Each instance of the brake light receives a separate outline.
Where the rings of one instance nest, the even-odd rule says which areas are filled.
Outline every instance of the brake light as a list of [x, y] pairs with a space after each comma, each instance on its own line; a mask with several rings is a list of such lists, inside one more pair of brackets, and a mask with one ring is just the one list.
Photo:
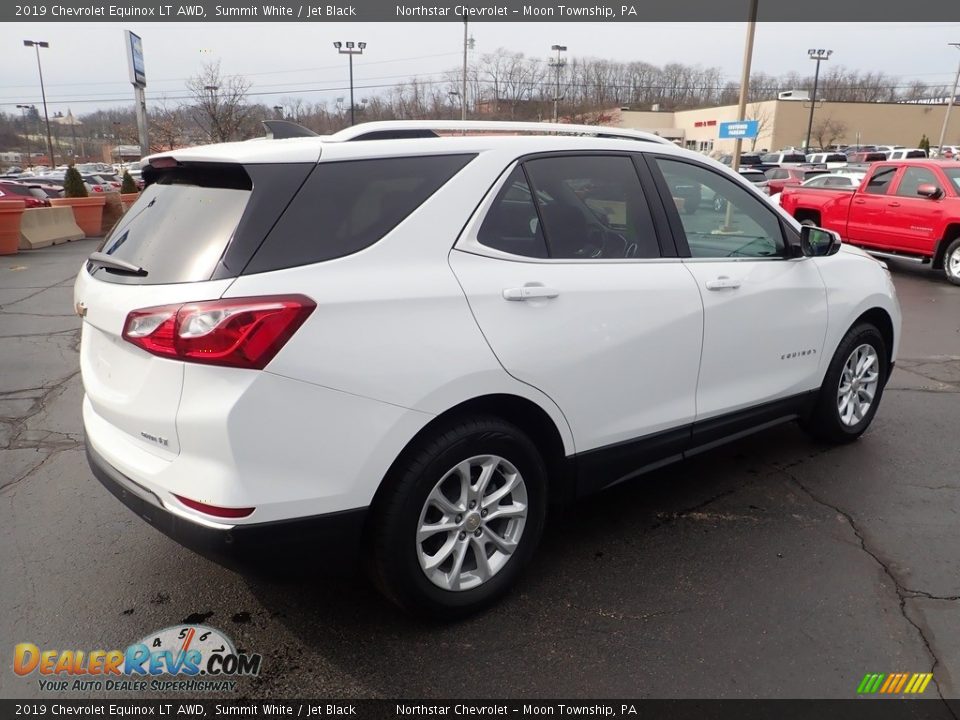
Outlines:
[[189, 362], [252, 369], [263, 369], [303, 323], [317, 305], [301, 294], [267, 297], [235, 298], [147, 308], [130, 312], [125, 321], [122, 338], [154, 355]]

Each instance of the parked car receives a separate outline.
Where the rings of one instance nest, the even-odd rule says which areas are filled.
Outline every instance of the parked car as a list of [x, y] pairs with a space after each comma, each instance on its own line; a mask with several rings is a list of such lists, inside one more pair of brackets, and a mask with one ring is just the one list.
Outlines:
[[768, 169], [765, 174], [769, 182], [769, 191], [771, 195], [777, 193], [781, 192], [786, 185], [798, 185], [808, 179], [817, 175], [826, 174], [830, 171], [823, 169], [812, 169], [800, 166], [794, 167], [780, 167]]
[[802, 223], [825, 227], [837, 232], [848, 242], [862, 246], [873, 254], [930, 264], [933, 268], [942, 269], [950, 282], [960, 285], [960, 162], [923, 160], [874, 163], [860, 185], [852, 191], [834, 188], [785, 188], [781, 201], [783, 208]]
[[[586, 495], [755, 430], [795, 419], [825, 442], [850, 443], [871, 425], [898, 351], [901, 313], [885, 267], [856, 248], [841, 248], [835, 232], [800, 226], [776, 209], [742, 176], [651, 134], [614, 128], [526, 123], [400, 121], [356, 125], [332, 136], [233, 143], [165, 152], [149, 158], [145, 192], [78, 272], [73, 299], [82, 317], [80, 359], [87, 454], [96, 478], [155, 528], [207, 553], [264, 553], [273, 563], [289, 552], [319, 569], [325, 553], [344, 562], [362, 556], [378, 587], [401, 606], [435, 617], [463, 615], [488, 605], [508, 590], [535, 552], [550, 505], [576, 504]], [[683, 215], [667, 188], [702, 186], [730, 202], [729, 213]]]
[[873, 151], [860, 151], [849, 153], [847, 154], [848, 162], [851, 163], [864, 163], [862, 164], [884, 161], [887, 159], [885, 152], [875, 150]]
[[[852, 171], [844, 174], [836, 173], [818, 174], [806, 180], [800, 184], [800, 187], [827, 187], [852, 189], [858, 186], [866, 173], [856, 173]], [[782, 189], [775, 193], [771, 194], [771, 201], [781, 207], [782, 196]]]
[[[770, 195], [769, 183], [764, 172], [748, 167], [741, 167], [738, 172], [745, 179], [749, 181], [755, 186], [757, 190], [766, 195]], [[709, 188], [703, 188], [702, 195], [702, 200], [709, 202], [715, 212], [722, 212], [726, 210], [727, 201], [720, 195], [715, 193]]]
[[801, 164], [807, 162], [805, 153], [799, 152], [779, 152], [766, 154], [761, 157], [761, 163], [773, 166], [785, 166]]
[[48, 207], [50, 204], [45, 194], [38, 188], [32, 188], [28, 185], [15, 182], [6, 182], [0, 181], [0, 198], [9, 200], [14, 199], [24, 200], [26, 208]]
[[800, 184], [800, 187], [855, 188], [859, 186], [866, 173], [855, 173], [851, 172], [846, 174], [834, 173], [822, 174], [814, 176]]
[[[26, 182], [33, 184], [37, 184], [41, 186], [55, 186], [62, 190], [65, 182], [63, 176], [51, 174], [46, 175], [32, 176], [22, 176], [16, 179], [19, 181]], [[85, 181], [85, 186], [89, 195], [95, 192], [93, 185]]]
[[848, 160], [845, 154], [838, 152], [821, 152], [819, 153], [813, 153], [806, 156], [806, 162], [813, 164], [821, 164], [826, 166], [826, 168], [832, 170], [847, 164]]
[[904, 149], [896, 149], [892, 150], [887, 153], [887, 159], [892, 161], [910, 159], [918, 159], [927, 158], [928, 154], [925, 150], [918, 148]]

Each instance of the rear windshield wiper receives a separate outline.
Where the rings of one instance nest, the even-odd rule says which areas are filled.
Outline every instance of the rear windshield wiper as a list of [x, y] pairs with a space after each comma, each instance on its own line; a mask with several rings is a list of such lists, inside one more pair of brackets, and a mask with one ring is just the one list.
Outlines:
[[87, 258], [87, 262], [91, 263], [94, 267], [103, 267], [116, 272], [143, 277], [147, 276], [148, 272], [139, 266], [101, 252], [94, 252]]

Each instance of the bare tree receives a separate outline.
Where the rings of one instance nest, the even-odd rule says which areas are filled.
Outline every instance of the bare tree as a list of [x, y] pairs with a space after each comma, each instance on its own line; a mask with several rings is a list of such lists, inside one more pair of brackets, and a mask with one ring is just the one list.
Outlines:
[[746, 114], [747, 119], [757, 120], [757, 133], [751, 140], [751, 151], [754, 151], [760, 136], [770, 129], [773, 122], [773, 116], [768, 106], [760, 103], [756, 103], [747, 107]]
[[170, 106], [169, 102], [164, 96], [151, 107], [149, 122], [150, 124], [151, 152], [158, 152], [175, 149], [185, 143], [185, 129], [186, 121], [184, 108], [180, 105]]
[[205, 65], [199, 74], [189, 79], [186, 85], [193, 98], [195, 119], [204, 129], [212, 142], [226, 142], [238, 139], [252, 109], [247, 103], [247, 93], [251, 83], [239, 75], [222, 75], [220, 61]]
[[817, 142], [818, 146], [822, 149], [834, 144], [839, 140], [843, 138], [849, 128], [846, 123], [828, 116], [828, 117], [818, 120], [812, 127], [812, 136]]

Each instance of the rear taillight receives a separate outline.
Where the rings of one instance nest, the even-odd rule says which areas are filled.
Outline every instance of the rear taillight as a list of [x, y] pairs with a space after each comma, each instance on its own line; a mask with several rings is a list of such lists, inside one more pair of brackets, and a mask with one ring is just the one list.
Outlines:
[[240, 518], [247, 517], [253, 513], [256, 507], [226, 507], [216, 506], [194, 500], [179, 495], [173, 494], [181, 503], [190, 508], [211, 516], [221, 518]]
[[125, 340], [155, 355], [183, 361], [251, 369], [263, 369], [309, 316], [317, 305], [309, 298], [299, 295], [227, 299], [147, 308], [130, 312], [126, 319], [122, 335]]

